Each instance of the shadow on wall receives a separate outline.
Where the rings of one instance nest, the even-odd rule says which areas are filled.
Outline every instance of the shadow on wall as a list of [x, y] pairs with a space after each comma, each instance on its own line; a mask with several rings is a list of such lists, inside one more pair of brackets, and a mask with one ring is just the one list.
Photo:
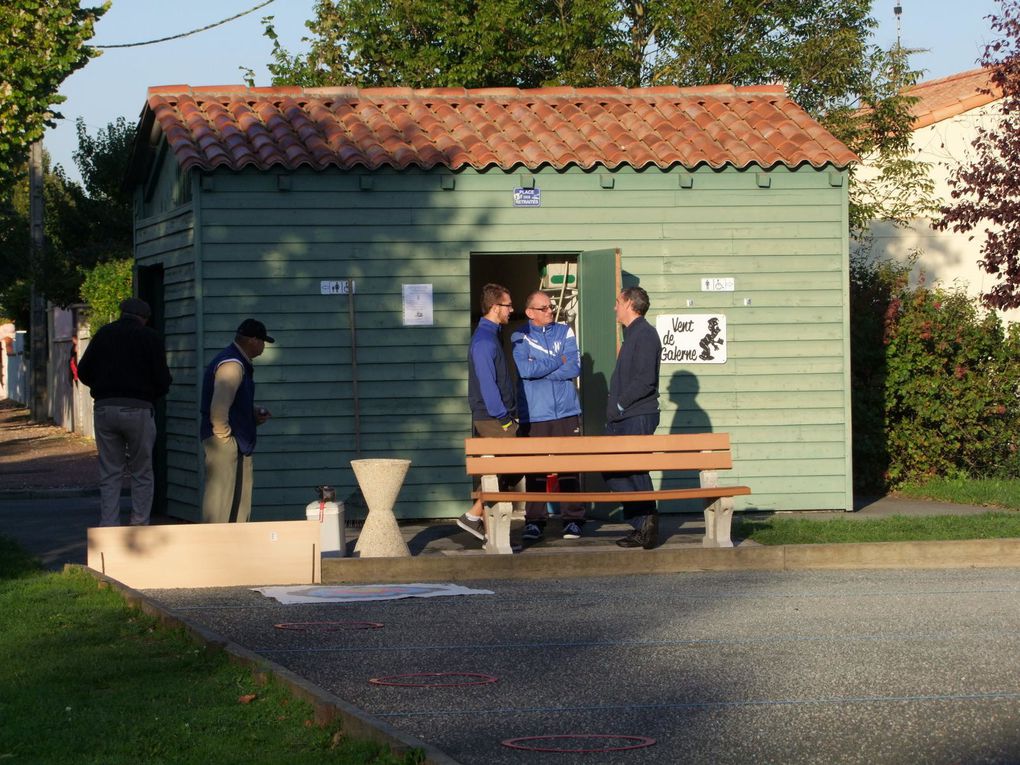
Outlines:
[[[698, 405], [697, 398], [700, 388], [699, 380], [695, 374], [685, 369], [679, 369], [671, 376], [665, 392], [674, 407], [673, 418], [668, 432], [673, 434], [690, 433], [707, 433], [713, 430], [711, 421], [706, 411]], [[686, 488], [700, 486], [700, 477], [698, 471], [681, 471], [664, 475], [663, 488]], [[674, 501], [660, 503], [665, 512], [699, 513], [704, 510], [704, 502], [700, 500]]]
[[[871, 241], [851, 242], [853, 255], [867, 254], [869, 262], [876, 263], [888, 261], [907, 265], [917, 256], [910, 273], [910, 286], [942, 287], [947, 290], [961, 290], [976, 299], [993, 288], [998, 281], [996, 276], [983, 270], [978, 263], [982, 260], [981, 250], [985, 237], [981, 232], [962, 233], [950, 231], [943, 232], [932, 229], [927, 221], [917, 220], [910, 227], [900, 228], [891, 223], [880, 221], [871, 223]], [[998, 311], [1002, 321], [1020, 321], [1020, 310]]]

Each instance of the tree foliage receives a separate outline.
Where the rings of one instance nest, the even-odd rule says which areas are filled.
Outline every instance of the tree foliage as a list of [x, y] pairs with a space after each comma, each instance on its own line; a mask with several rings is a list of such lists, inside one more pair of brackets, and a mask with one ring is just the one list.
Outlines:
[[870, 14], [872, 0], [666, 0], [454, 0], [317, 0], [314, 19], [307, 22], [309, 53], [295, 56], [281, 47], [269, 16], [265, 19], [267, 35], [274, 41], [273, 60], [268, 66], [274, 83], [315, 87], [342, 85], [432, 87], [638, 86], [785, 83], [792, 98], [858, 154], [880, 169], [879, 177], [851, 185], [851, 230], [858, 232], [874, 217], [903, 222], [933, 208], [927, 166], [910, 157], [911, 100], [900, 91], [916, 81], [918, 73], [908, 67], [909, 50], [883, 51], [868, 42], [876, 23]]
[[949, 180], [953, 202], [942, 208], [942, 219], [935, 224], [937, 228], [969, 233], [984, 228], [985, 239], [981, 247], [980, 267], [988, 273], [999, 276], [996, 283], [982, 298], [992, 308], [1007, 309], [1020, 307], [1020, 187], [1016, 184], [1020, 170], [1020, 0], [1002, 0], [1000, 13], [990, 17], [991, 28], [997, 39], [985, 48], [981, 64], [989, 69], [992, 83], [1002, 91], [1001, 114], [993, 128], [979, 127], [973, 145], [976, 159], [971, 163], [962, 165], [954, 171]]
[[39, 292], [54, 303], [65, 305], [78, 301], [84, 270], [103, 262], [130, 257], [132, 245], [132, 209], [129, 195], [119, 185], [127, 170], [133, 131], [122, 117], [93, 136], [88, 134], [82, 121], [77, 122], [79, 145], [73, 156], [83, 178], [84, 188], [68, 178], [61, 166], [50, 167], [48, 155], [44, 159], [44, 226], [47, 243], [42, 257], [34, 265], [29, 261], [28, 181], [25, 173], [0, 194], [0, 306], [4, 312], [27, 324], [27, 284], [34, 283]]
[[84, 44], [92, 37], [94, 24], [108, 9], [109, 1], [100, 7], [80, 8], [80, 0], [5, 0], [0, 6], [0, 182], [8, 181], [23, 158], [25, 147], [42, 137], [46, 127], [52, 125], [51, 107], [65, 100], [57, 92], [62, 82], [72, 73], [86, 64], [98, 51]]
[[102, 326], [116, 319], [119, 315], [120, 302], [132, 295], [134, 262], [132, 258], [102, 262], [91, 269], [84, 270], [84, 276], [80, 290], [81, 299], [89, 305], [89, 325], [93, 334]]

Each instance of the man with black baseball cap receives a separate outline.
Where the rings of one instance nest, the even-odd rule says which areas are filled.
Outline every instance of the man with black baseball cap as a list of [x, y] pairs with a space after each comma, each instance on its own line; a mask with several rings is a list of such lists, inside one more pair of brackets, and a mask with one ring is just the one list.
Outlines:
[[248, 317], [238, 326], [233, 342], [220, 352], [206, 368], [203, 380], [200, 433], [205, 455], [205, 485], [202, 507], [203, 521], [213, 523], [246, 522], [250, 519], [253, 476], [252, 459], [257, 437], [256, 428], [272, 416], [267, 408], [255, 405], [254, 359], [263, 353], [266, 343], [274, 343], [274, 338], [268, 335], [264, 323]]
[[94, 400], [94, 427], [100, 470], [100, 526], [120, 526], [120, 497], [125, 466], [131, 477], [131, 525], [148, 525], [150, 518], [154, 489], [152, 457], [156, 436], [154, 403], [168, 392], [172, 379], [167, 364], [163, 341], [154, 330], [146, 326], [151, 314], [150, 306], [143, 300], [132, 297], [120, 302], [120, 318], [99, 328], [92, 338], [77, 365], [78, 379], [90, 388], [90, 394]]

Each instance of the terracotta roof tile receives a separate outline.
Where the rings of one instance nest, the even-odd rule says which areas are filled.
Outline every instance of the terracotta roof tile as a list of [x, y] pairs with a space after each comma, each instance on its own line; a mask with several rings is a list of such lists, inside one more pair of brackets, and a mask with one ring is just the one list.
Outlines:
[[515, 168], [566, 167], [697, 167], [802, 165], [844, 167], [858, 158], [786, 96], [781, 86], [748, 87], [706, 86], [693, 88], [659, 87], [641, 89], [548, 87], [535, 89], [391, 88], [246, 88], [242, 86], [193, 87], [177, 85], [149, 88], [146, 114], [157, 122], [182, 168], [267, 168], [383, 167]]
[[914, 87], [904, 90], [905, 94], [919, 99], [912, 108], [915, 119], [913, 128], [917, 129], [931, 125], [1002, 98], [1002, 91], [991, 82], [989, 69], [979, 68], [947, 77], [920, 83]]

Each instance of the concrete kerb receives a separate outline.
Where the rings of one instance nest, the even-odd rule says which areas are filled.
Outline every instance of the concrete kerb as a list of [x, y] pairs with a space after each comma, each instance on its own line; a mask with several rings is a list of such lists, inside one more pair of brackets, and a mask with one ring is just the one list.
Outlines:
[[294, 696], [310, 703], [314, 709], [316, 722], [323, 724], [340, 719], [345, 735], [369, 740], [388, 746], [398, 757], [416, 750], [423, 754], [422, 763], [434, 765], [460, 765], [457, 761], [430, 745], [402, 732], [299, 676], [291, 671], [154, 602], [142, 593], [94, 570], [78, 564], [68, 564], [65, 568], [82, 570], [96, 580], [100, 586], [116, 589], [126, 603], [155, 618], [165, 626], [182, 629], [208, 650], [224, 651], [232, 662], [249, 669], [257, 678], [271, 676], [290, 690]]
[[322, 559], [322, 584], [357, 583], [409, 583], [427, 581], [460, 581], [480, 579], [545, 579], [587, 576], [654, 574], [706, 571], [750, 570], [779, 571], [838, 569], [920, 569], [1020, 567], [1020, 538], [1003, 539], [768, 546], [743, 544], [733, 548], [661, 547], [654, 550], [569, 550], [530, 551], [525, 555], [436, 555], [395, 558], [361, 559]]

